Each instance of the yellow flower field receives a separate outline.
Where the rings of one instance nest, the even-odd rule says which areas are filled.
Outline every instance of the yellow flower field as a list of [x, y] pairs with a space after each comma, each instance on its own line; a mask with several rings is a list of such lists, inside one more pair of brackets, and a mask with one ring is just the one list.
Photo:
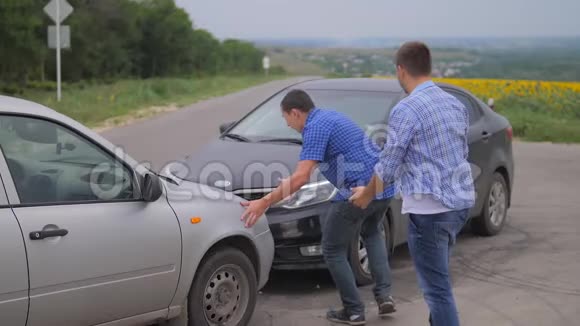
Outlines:
[[481, 99], [486, 101], [490, 98], [494, 98], [496, 104], [495, 109], [509, 119], [514, 129], [514, 134], [524, 139], [536, 141], [580, 142], [580, 82], [561, 82], [518, 80], [474, 79], [464, 79], [442, 78], [435, 80], [465, 88]]
[[517, 80], [481, 79], [465, 79], [443, 78], [437, 78], [436, 81], [447, 83], [462, 87], [468, 90], [481, 99], [485, 101], [490, 98], [497, 100], [504, 98], [511, 95], [519, 97], [526, 97], [532, 99], [538, 99], [545, 103], [550, 103], [550, 109], [564, 109], [580, 110], [578, 99], [580, 98], [580, 82], [563, 82], [541, 81]]
[[521, 139], [533, 141], [545, 141], [573, 143], [580, 143], [580, 82], [565, 82], [518, 80], [480, 79], [436, 78], [435, 81], [455, 85], [466, 89], [486, 103], [492, 97], [495, 101], [495, 110], [509, 120], [515, 135]]

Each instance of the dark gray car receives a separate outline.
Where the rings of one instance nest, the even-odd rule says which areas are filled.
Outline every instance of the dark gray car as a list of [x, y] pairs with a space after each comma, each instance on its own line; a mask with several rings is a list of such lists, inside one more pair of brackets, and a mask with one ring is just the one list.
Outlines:
[[[406, 96], [396, 80], [374, 79], [324, 79], [308, 81], [294, 85], [275, 94], [238, 121], [222, 125], [220, 137], [186, 160], [188, 180], [225, 188], [248, 200], [260, 198], [277, 186], [280, 179], [288, 176], [297, 164], [301, 147], [301, 135], [287, 126], [280, 112], [280, 102], [289, 89], [298, 88], [306, 90], [312, 97], [318, 107], [341, 111], [349, 116], [379, 143], [385, 139], [384, 125], [393, 106]], [[514, 168], [512, 153], [512, 129], [507, 119], [491, 110], [487, 105], [464, 89], [449, 85], [438, 84], [445, 90], [459, 99], [468, 108], [470, 121], [469, 138], [469, 158], [475, 179], [477, 201], [471, 212], [471, 227], [477, 234], [492, 235], [499, 233], [505, 222], [513, 186]], [[320, 225], [325, 216], [330, 201], [335, 194], [335, 188], [317, 172], [311, 183], [283, 202], [269, 209], [267, 216], [276, 244], [274, 269], [296, 269], [325, 268], [320, 249], [321, 234]], [[386, 244], [390, 250], [406, 242], [407, 216], [401, 214], [401, 199], [392, 201], [384, 223]], [[360, 285], [371, 282], [366, 251], [360, 239], [356, 237], [352, 243], [349, 259]]]

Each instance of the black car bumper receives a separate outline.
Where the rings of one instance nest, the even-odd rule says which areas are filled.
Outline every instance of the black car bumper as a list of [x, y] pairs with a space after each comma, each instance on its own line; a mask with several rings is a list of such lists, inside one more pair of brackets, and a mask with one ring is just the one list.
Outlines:
[[266, 213], [275, 244], [275, 254], [272, 268], [281, 270], [300, 269], [321, 269], [326, 268], [322, 255], [320, 245], [322, 236], [321, 227], [331, 203], [326, 203], [315, 205], [306, 208], [290, 210], [286, 209], [271, 209]]

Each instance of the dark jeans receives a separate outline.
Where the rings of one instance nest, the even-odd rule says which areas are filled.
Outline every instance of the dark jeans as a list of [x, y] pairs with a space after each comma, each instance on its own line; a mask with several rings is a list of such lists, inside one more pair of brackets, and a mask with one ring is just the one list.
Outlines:
[[439, 214], [425, 215], [409, 214], [408, 244], [418, 277], [418, 282], [430, 311], [430, 321], [432, 326], [459, 326], [459, 320], [455, 302], [453, 295], [449, 272], [449, 259], [451, 251], [451, 247], [455, 244], [457, 235], [465, 224], [468, 218], [468, 209], [448, 212]]
[[357, 232], [360, 228], [362, 237], [367, 251], [370, 270], [376, 284], [373, 290], [376, 299], [382, 299], [390, 296], [391, 286], [391, 275], [386, 247], [385, 239], [381, 233], [380, 225], [383, 223], [390, 200], [373, 201], [365, 210], [352, 205], [349, 201], [332, 203], [330, 210], [324, 222], [322, 238], [322, 247], [325, 260], [335, 283], [339, 291], [344, 308], [351, 314], [364, 314], [364, 305], [360, 298], [354, 275], [347, 258], [351, 243], [358, 236]]

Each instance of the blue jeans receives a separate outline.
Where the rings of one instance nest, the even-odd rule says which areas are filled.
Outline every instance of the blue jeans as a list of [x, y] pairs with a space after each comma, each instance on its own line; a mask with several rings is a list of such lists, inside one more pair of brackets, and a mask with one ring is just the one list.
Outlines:
[[435, 214], [425, 215], [409, 214], [409, 221], [408, 244], [418, 277], [418, 282], [430, 311], [430, 323], [434, 326], [459, 326], [458, 313], [453, 295], [449, 272], [449, 260], [451, 248], [456, 243], [456, 237], [468, 219], [468, 209]]
[[339, 291], [343, 306], [351, 314], [359, 314], [364, 315], [364, 305], [360, 298], [354, 275], [348, 261], [348, 253], [354, 240], [358, 235], [356, 231], [360, 230], [368, 255], [369, 267], [375, 283], [373, 290], [376, 299], [386, 299], [391, 293], [391, 275], [386, 247], [385, 239], [381, 233], [381, 228], [390, 200], [373, 201], [364, 211], [347, 201], [332, 203], [330, 210], [323, 222], [322, 237], [322, 247], [325, 260], [334, 281]]

